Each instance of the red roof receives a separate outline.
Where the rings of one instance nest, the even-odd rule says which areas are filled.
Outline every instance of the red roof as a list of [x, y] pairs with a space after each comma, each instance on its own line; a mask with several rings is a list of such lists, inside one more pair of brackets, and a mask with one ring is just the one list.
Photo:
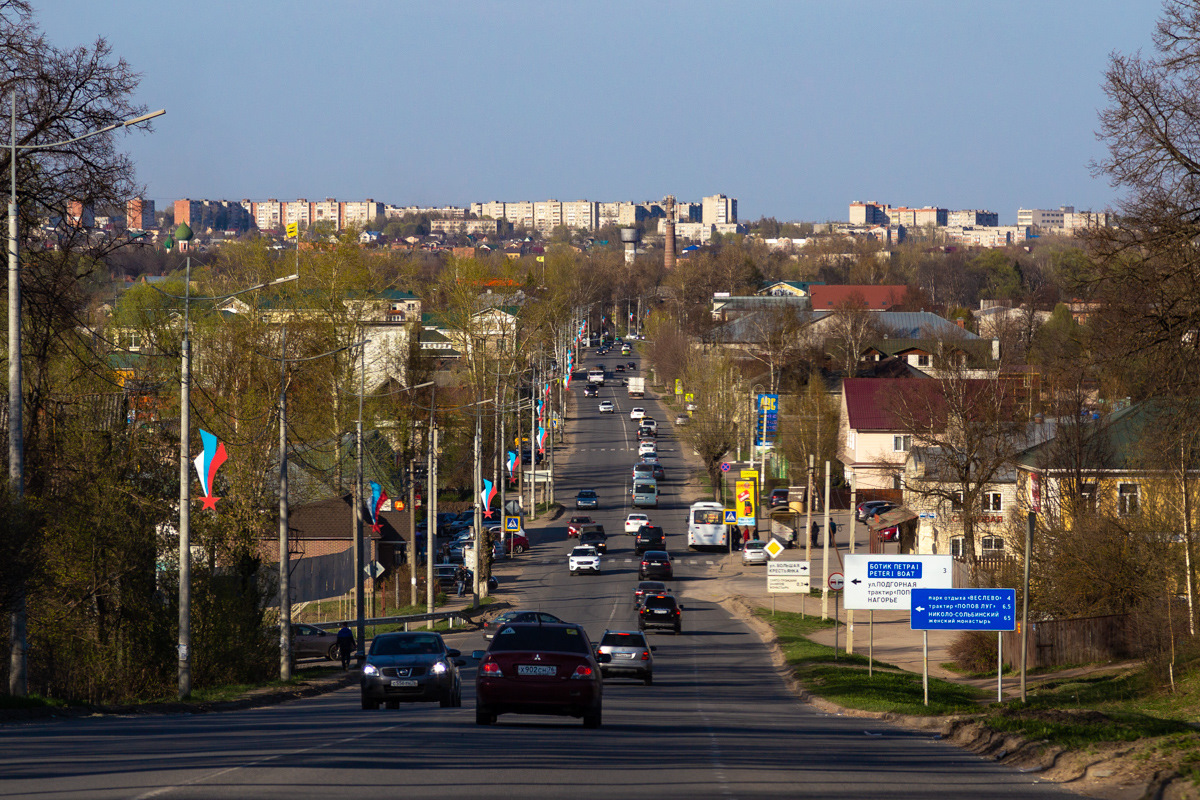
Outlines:
[[[1021, 416], [1017, 407], [1022, 400], [1022, 387], [1018, 382], [1007, 380], [967, 379], [955, 382], [955, 387], [945, 386], [938, 380], [915, 378], [848, 378], [843, 381], [843, 391], [846, 404], [848, 427], [853, 430], [882, 432], [907, 430], [914, 426], [930, 430], [943, 430], [951, 405], [970, 417], [984, 417], [1000, 408], [1014, 420]], [[955, 401], [948, 403], [945, 393], [959, 395]]]
[[907, 287], [902, 285], [813, 285], [810, 289], [811, 309], [816, 310], [833, 310], [847, 304], [860, 305], [864, 303], [869, 310], [890, 310], [901, 303], [907, 291]]
[[932, 385], [936, 382], [917, 379], [889, 378], [848, 378], [843, 381], [843, 390], [847, 411], [847, 421], [849, 429], [859, 431], [897, 431], [902, 427], [890, 411], [887, 398], [896, 394], [901, 388], [898, 384], [919, 381]]

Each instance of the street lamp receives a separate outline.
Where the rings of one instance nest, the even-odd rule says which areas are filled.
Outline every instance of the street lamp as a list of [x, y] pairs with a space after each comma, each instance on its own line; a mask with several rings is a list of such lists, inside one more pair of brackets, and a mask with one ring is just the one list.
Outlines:
[[[162, 109], [61, 141], [49, 143], [18, 145], [16, 139], [16, 93], [14, 89], [10, 94], [11, 105], [10, 128], [10, 196], [8, 208], [9, 231], [8, 278], [8, 341], [9, 353], [8, 442], [10, 493], [19, 504], [24, 497], [21, 343], [21, 326], [19, 256], [19, 225], [16, 189], [17, 151], [56, 148], [109, 132], [122, 127], [133, 126], [167, 113]], [[15, 601], [11, 619], [9, 692], [15, 696], [25, 696], [27, 692], [27, 666], [26, 599], [23, 589]]]
[[[181, 700], [190, 695], [191, 683], [190, 665], [191, 661], [190, 610], [191, 605], [190, 582], [190, 371], [190, 279], [190, 254], [186, 257], [185, 276], [185, 293], [182, 297], [169, 294], [151, 284], [162, 296], [184, 301], [184, 320], [181, 343], [181, 383], [179, 493], [179, 597], [177, 654], [178, 668], [178, 692]], [[297, 279], [297, 274], [264, 283], [226, 295], [194, 299], [220, 301], [263, 288]], [[181, 223], [163, 243], [169, 251], [177, 242], [189, 242], [194, 234], [186, 223]]]

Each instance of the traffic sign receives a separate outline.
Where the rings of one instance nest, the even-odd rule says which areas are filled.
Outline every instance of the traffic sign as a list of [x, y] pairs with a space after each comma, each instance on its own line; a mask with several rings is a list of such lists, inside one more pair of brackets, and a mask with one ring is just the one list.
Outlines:
[[844, 604], [847, 609], [888, 610], [908, 611], [910, 592], [917, 588], [948, 589], [953, 587], [953, 572], [952, 555], [848, 554], [845, 558], [846, 583]]
[[1015, 630], [1015, 589], [913, 589], [911, 595], [910, 627], [914, 630], [959, 630], [1010, 631]]
[[770, 558], [775, 559], [786, 549], [779, 540], [772, 538], [764, 548]]
[[730, 470], [731, 466], [729, 462], [722, 462], [720, 465], [720, 470], [723, 472], [727, 472]]
[[504, 528], [505, 532], [520, 532], [520, 516], [506, 516]]
[[732, 509], [725, 509], [724, 514], [724, 523], [727, 525], [734, 525], [738, 524], [737, 521], [736, 510]]
[[810, 591], [810, 563], [806, 561], [789, 560], [785, 561], [774, 560], [767, 563], [767, 590], [771, 593], [806, 593]]
[[371, 578], [377, 578], [385, 572], [385, 567], [379, 562], [374, 560], [365, 565], [363, 570], [366, 575]]
[[830, 574], [828, 581], [829, 588], [834, 591], [841, 591], [844, 586], [844, 575], [838, 571]]

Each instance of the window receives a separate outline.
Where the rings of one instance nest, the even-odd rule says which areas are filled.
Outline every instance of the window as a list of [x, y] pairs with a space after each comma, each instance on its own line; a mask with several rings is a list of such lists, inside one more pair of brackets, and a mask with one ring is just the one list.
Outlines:
[[964, 537], [960, 536], [956, 537], [951, 537], [950, 544], [951, 555], [955, 557], [962, 557], [964, 552]]
[[1002, 510], [1001, 492], [984, 492], [982, 496], [982, 510], [985, 512], [998, 512]]
[[963, 509], [963, 493], [959, 491], [954, 493], [951, 499], [951, 508], [952, 512], [961, 512]]
[[1138, 484], [1130, 483], [1123, 483], [1118, 485], [1118, 510], [1120, 515], [1125, 516], [1137, 514], [1139, 510], [1139, 488]]
[[893, 440], [893, 452], [908, 452], [911, 447], [911, 435], [894, 435]]
[[1097, 484], [1093, 481], [1080, 483], [1079, 491], [1080, 509], [1089, 512], [1095, 512], [1097, 507]]
[[1005, 544], [1003, 538], [996, 536], [985, 536], [981, 538], [982, 554], [986, 556], [991, 555], [1002, 555], [1004, 550]]
[[930, 355], [926, 354], [917, 354], [917, 367], [926, 367], [930, 366]]

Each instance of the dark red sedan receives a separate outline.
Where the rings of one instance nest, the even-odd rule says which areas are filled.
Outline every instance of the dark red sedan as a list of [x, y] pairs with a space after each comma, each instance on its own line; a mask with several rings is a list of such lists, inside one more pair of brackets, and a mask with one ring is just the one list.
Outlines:
[[474, 655], [480, 659], [476, 680], [476, 724], [492, 725], [501, 714], [510, 713], [581, 717], [585, 727], [596, 728], [601, 726], [603, 681], [599, 665], [612, 659], [608, 654], [596, 654], [582, 626], [568, 623], [558, 624], [509, 623], [497, 630], [487, 651], [477, 651]]
[[589, 515], [576, 515], [571, 517], [568, 526], [568, 537], [578, 537], [584, 526], [595, 523]]

